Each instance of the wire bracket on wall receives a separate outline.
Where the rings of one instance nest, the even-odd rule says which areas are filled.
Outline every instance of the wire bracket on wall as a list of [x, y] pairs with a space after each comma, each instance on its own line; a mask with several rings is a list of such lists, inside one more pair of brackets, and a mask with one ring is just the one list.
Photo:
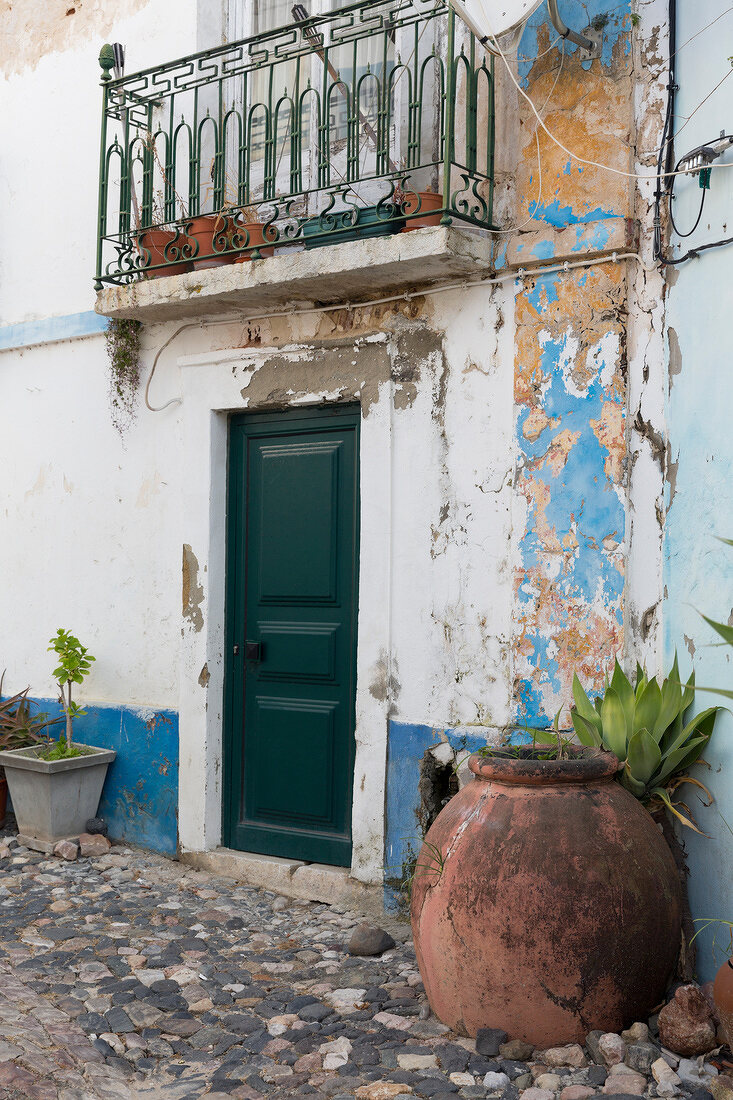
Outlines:
[[733, 135], [721, 131], [718, 139], [700, 146], [692, 150], [679, 159], [677, 165], [677, 170], [694, 174], [698, 172], [705, 174], [708, 182], [699, 186], [704, 187], [709, 187], [710, 165], [722, 155], [733, 143]]

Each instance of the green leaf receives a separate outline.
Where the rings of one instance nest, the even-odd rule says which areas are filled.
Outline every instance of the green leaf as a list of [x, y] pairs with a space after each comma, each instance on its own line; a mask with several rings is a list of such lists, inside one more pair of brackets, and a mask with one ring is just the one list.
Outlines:
[[662, 756], [657, 742], [646, 729], [642, 729], [634, 734], [629, 743], [626, 766], [631, 772], [635, 780], [645, 785], [649, 782], [659, 768], [662, 761]]
[[577, 737], [581, 744], [587, 747], [600, 747], [602, 743], [601, 737], [594, 723], [587, 721], [575, 708], [571, 708], [571, 717]]
[[645, 784], [637, 780], [633, 775], [627, 764], [625, 764], [621, 774], [621, 781], [623, 786], [632, 794], [637, 798], [642, 798], [646, 792], [646, 788]]
[[681, 711], [683, 712], [687, 710], [694, 700], [695, 684], [695, 673], [694, 669], [686, 685], [683, 694], [681, 706]]
[[603, 726], [602, 735], [604, 743], [621, 761], [626, 759], [627, 744], [626, 727], [626, 720], [622, 704], [615, 689], [609, 686], [604, 696], [601, 711], [601, 715]]
[[601, 720], [599, 714], [591, 704], [576, 674], [574, 674], [572, 690], [577, 712], [589, 723], [593, 725], [600, 735], [601, 731]]
[[[668, 753], [664, 759], [661, 768], [655, 778], [655, 782], [659, 784], [672, 777], [678, 772], [682, 772], [693, 763], [699, 757], [708, 741], [707, 737], [702, 736], [693, 738], [672, 752]], [[690, 757], [689, 761], [685, 758]]]
[[699, 734], [708, 739], [712, 733], [716, 716], [720, 708], [714, 706], [706, 709], [693, 717], [689, 723], [685, 726], [677, 737], [669, 746], [665, 754], [668, 755], [684, 747], [686, 743]]
[[652, 677], [647, 683], [636, 703], [634, 718], [634, 733], [644, 728], [650, 731], [654, 730], [661, 707], [661, 693], [657, 679]]
[[704, 615], [702, 617], [706, 623], [714, 629], [724, 640], [727, 644], [733, 646], [733, 627], [725, 623], [717, 622]]
[[611, 686], [616, 691], [622, 706], [626, 721], [625, 736], [628, 742], [634, 732], [633, 725], [635, 705], [635, 691], [616, 659]]
[[637, 659], [636, 668], [636, 685], [637, 691], [641, 683], [646, 679], [646, 675], [644, 670], [640, 663], [639, 663]]
[[672, 801], [667, 791], [661, 787], [656, 787], [651, 793], [660, 800], [673, 815], [674, 815], [685, 825], [701, 835], [708, 836], [703, 832], [691, 820], [677, 810]]
[[679, 673], [677, 656], [676, 653], [670, 676], [664, 680], [661, 692], [661, 706], [654, 727], [651, 732], [658, 744], [666, 731], [673, 722], [681, 709], [682, 699], [682, 691], [679, 680]]

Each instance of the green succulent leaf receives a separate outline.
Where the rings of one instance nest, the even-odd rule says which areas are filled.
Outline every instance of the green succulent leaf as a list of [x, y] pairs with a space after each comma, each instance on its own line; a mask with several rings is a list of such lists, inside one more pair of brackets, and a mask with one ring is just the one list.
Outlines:
[[571, 710], [571, 717], [577, 737], [581, 744], [587, 747], [600, 747], [603, 743], [595, 723], [587, 720], [573, 707]]
[[634, 779], [646, 786], [658, 770], [662, 761], [662, 755], [657, 743], [647, 729], [641, 729], [633, 735], [629, 743], [626, 766], [630, 771]]
[[635, 686], [638, 694], [639, 687], [646, 679], [646, 674], [644, 669], [637, 660], [636, 667], [636, 682]]
[[654, 726], [651, 730], [653, 736], [658, 743], [682, 709], [682, 691], [679, 680], [678, 660], [676, 653], [670, 676], [664, 680], [661, 692], [661, 706]]
[[682, 712], [687, 710], [694, 700], [695, 688], [695, 673], [694, 669], [686, 685], [683, 694], [681, 708]]
[[576, 674], [574, 674], [572, 690], [577, 712], [587, 722], [594, 726], [600, 737], [601, 729], [601, 721], [599, 713], [590, 702]]
[[679, 819], [681, 823], [703, 836], [707, 836], [707, 834], [703, 833], [692, 820], [687, 817], [680, 812], [673, 803], [669, 793], [662, 787], [656, 787], [651, 792], [652, 796], [658, 798], [666, 807], [671, 813]]
[[694, 716], [691, 720], [681, 731], [674, 741], [670, 743], [665, 755], [668, 756], [686, 745], [694, 736], [703, 735], [707, 741], [712, 733], [716, 716], [720, 708], [714, 706], [707, 709]]
[[733, 700], [733, 690], [715, 687], [711, 687], [696, 685], [696, 691], [710, 693]]
[[660, 784], [678, 772], [682, 772], [696, 761], [704, 750], [709, 737], [700, 736], [693, 738], [680, 747], [666, 755], [660, 769], [654, 778], [656, 783]]
[[733, 646], [733, 627], [725, 623], [717, 622], [704, 615], [702, 617], [706, 623], [714, 629], [724, 640], [727, 644]]
[[613, 687], [609, 687], [604, 696], [601, 708], [601, 716], [603, 725], [602, 736], [605, 745], [622, 761], [626, 759], [627, 749], [626, 719], [623, 706], [616, 691]]
[[647, 790], [646, 785], [635, 778], [634, 777], [627, 763], [624, 767], [621, 774], [621, 781], [623, 786], [632, 794], [639, 799], [643, 798]]
[[654, 730], [662, 705], [661, 692], [657, 679], [653, 677], [647, 683], [636, 702], [633, 727], [633, 733], [637, 732], [641, 729]]
[[635, 704], [635, 692], [618, 661], [616, 660], [611, 683], [612, 688], [616, 691], [624, 712], [626, 723], [625, 737], [628, 741], [634, 732], [633, 728]]

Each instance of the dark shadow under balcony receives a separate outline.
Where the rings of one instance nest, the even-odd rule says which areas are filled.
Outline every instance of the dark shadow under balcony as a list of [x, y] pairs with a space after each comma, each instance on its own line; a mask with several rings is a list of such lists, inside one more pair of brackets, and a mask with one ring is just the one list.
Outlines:
[[133, 317], [146, 307], [169, 316], [227, 308], [300, 300], [321, 301], [470, 274], [475, 264], [488, 269], [488, 231], [492, 229], [494, 135], [493, 72], [489, 58], [442, 0], [363, 0], [322, 17], [306, 18], [296, 5], [292, 25], [116, 80], [110, 79], [111, 47], [102, 51], [104, 102], [101, 156], [97, 274], [98, 312]]

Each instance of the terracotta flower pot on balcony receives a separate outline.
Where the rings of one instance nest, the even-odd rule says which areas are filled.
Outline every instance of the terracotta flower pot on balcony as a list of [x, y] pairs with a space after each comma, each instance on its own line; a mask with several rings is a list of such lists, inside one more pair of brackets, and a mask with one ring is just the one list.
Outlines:
[[[238, 247], [245, 247], [249, 249], [258, 249], [262, 257], [272, 256], [274, 252], [274, 245], [266, 246], [264, 232], [266, 223], [260, 222], [237, 222], [233, 243]], [[240, 263], [249, 261], [253, 258], [250, 250], [239, 254], [234, 262]]]
[[720, 968], [716, 976], [713, 986], [713, 997], [722, 1029], [729, 1047], [733, 1050], [733, 959], [728, 959]]
[[[441, 220], [443, 207], [443, 195], [429, 191], [407, 193], [403, 206], [404, 213], [407, 217], [406, 224], [402, 232], [409, 232], [422, 227], [439, 225]], [[412, 217], [408, 215], [417, 215]]]
[[[163, 229], [148, 229], [140, 232], [136, 238], [142, 270], [148, 278], [156, 278], [161, 276], [181, 274], [192, 270], [192, 265], [189, 261], [184, 262], [180, 260], [178, 250], [185, 241], [185, 237], [180, 237], [177, 245], [173, 245], [178, 235], [176, 231]], [[157, 265], [166, 265], [158, 270], [144, 271], [149, 267], [157, 267]]]
[[464, 1035], [475, 1035], [479, 1027], [499, 1028], [540, 1048], [582, 1041], [591, 1029], [618, 1032], [633, 1021], [645, 1018], [664, 996], [680, 945], [681, 900], [679, 882], [671, 852], [648, 812], [614, 778], [619, 761], [610, 753], [574, 748], [568, 760], [540, 760], [524, 749], [521, 758], [475, 754], [469, 762], [474, 777], [444, 808], [429, 831], [418, 859], [412, 893], [412, 924], [419, 967], [432, 1009], [446, 1025]]
[[234, 262], [235, 257], [233, 253], [224, 254], [231, 246], [231, 219], [222, 214], [203, 214], [192, 217], [185, 222], [184, 229], [188, 237], [198, 244], [193, 257], [193, 269], [200, 270], [225, 265]]

